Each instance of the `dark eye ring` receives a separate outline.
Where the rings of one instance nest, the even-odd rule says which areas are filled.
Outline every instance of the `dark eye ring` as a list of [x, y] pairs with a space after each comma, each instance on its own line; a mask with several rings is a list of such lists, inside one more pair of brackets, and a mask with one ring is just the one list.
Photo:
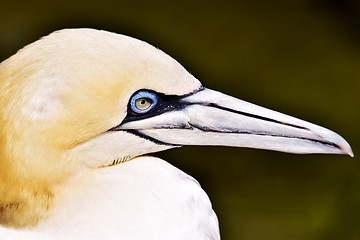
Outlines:
[[156, 94], [152, 92], [144, 90], [140, 91], [139, 91], [132, 96], [130, 100], [130, 107], [133, 112], [141, 114], [142, 113], [146, 113], [150, 111], [157, 103], [158, 102], [158, 98]]

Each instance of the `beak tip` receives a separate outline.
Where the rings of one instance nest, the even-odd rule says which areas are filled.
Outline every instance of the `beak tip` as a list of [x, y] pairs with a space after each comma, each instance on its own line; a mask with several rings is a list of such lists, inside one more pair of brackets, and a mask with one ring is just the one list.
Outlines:
[[332, 142], [337, 149], [336, 152], [339, 154], [345, 154], [351, 156], [349, 157], [354, 157], [354, 155], [351, 147], [349, 143], [341, 136], [335, 132], [322, 127], [320, 127], [321, 129], [321, 131], [316, 132], [316, 134], [322, 136], [323, 139], [327, 141]]
[[342, 147], [341, 150], [342, 150], [344, 154], [348, 154], [350, 157], [354, 157], [354, 154], [349, 144], [348, 143], [346, 147]]
[[350, 156], [350, 157], [354, 157], [354, 154], [351, 147], [347, 141], [342, 138], [340, 139], [342, 140], [340, 144], [338, 145], [341, 152], [341, 154], [346, 154]]

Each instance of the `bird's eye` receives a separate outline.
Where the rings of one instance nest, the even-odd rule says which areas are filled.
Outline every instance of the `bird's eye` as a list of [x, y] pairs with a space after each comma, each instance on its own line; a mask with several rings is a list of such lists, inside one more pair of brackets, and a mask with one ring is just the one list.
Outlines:
[[131, 110], [135, 112], [136, 113], [146, 113], [150, 111], [157, 103], [157, 101], [158, 99], [156, 94], [152, 92], [148, 91], [140, 91], [136, 93], [131, 97], [130, 104]]

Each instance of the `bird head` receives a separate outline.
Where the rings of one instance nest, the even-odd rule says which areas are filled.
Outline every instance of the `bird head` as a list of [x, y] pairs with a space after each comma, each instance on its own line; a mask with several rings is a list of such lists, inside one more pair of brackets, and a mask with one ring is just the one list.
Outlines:
[[[12, 202], [22, 192], [24, 198], [29, 195], [42, 195], [38, 192], [47, 192], [51, 196], [51, 186], [89, 169], [110, 166], [136, 157], [141, 155], [184, 145], [217, 145], [258, 148], [297, 153], [343, 153], [352, 155], [351, 148], [345, 140], [334, 132], [310, 123], [267, 109], [246, 102], [206, 88], [177, 62], [165, 53], [142, 41], [118, 34], [90, 29], [69, 29], [56, 32], [25, 47], [0, 65], [0, 119], [2, 126], [0, 133], [0, 179], [5, 187], [0, 190], [8, 193], [6, 199], [0, 199], [0, 202]], [[31, 191], [19, 190], [20, 186], [30, 186]]]

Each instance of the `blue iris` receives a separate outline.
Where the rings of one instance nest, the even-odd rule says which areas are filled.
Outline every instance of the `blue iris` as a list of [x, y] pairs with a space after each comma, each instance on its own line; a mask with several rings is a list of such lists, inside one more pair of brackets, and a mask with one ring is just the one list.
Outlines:
[[144, 90], [140, 90], [142, 91], [139, 91], [132, 96], [130, 100], [130, 104], [131, 110], [135, 112], [140, 114], [149, 112], [157, 103], [158, 102], [158, 98], [156, 94], [152, 92]]

